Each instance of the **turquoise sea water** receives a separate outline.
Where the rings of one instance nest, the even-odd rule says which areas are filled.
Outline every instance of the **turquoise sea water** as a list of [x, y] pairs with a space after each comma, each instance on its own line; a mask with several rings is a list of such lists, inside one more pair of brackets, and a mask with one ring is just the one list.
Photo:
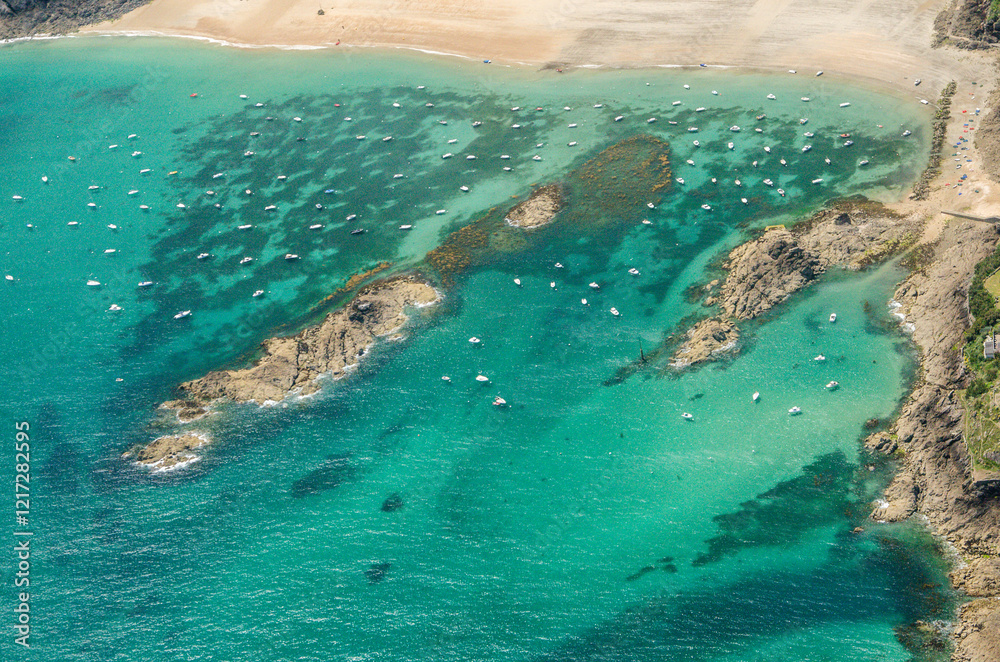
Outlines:
[[[0, 476], [14, 484], [14, 422], [32, 424], [30, 523], [16, 525], [12, 494], [6, 535], [31, 530], [31, 650], [14, 644], [15, 553], [3, 553], [2, 659], [51, 660], [883, 660], [938, 659], [913, 635], [912, 623], [948, 619], [954, 604], [934, 542], [916, 528], [868, 524], [864, 519], [889, 470], [858, 453], [866, 419], [892, 417], [915, 367], [911, 346], [888, 322], [884, 306], [902, 272], [891, 265], [863, 274], [834, 273], [746, 331], [740, 357], [677, 375], [658, 363], [615, 384], [620, 369], [704, 312], [685, 292], [713, 275], [717, 257], [756, 227], [794, 219], [839, 194], [897, 195], [925, 164], [930, 127], [917, 104], [830, 78], [693, 70], [536, 72], [402, 55], [244, 51], [171, 41], [75, 39], [7, 46], [0, 53], [0, 238], [2, 328], [0, 395], [9, 449]], [[417, 314], [405, 340], [379, 345], [352, 377], [280, 408], [232, 407], [192, 426], [217, 438], [200, 462], [179, 473], [150, 475], [119, 459], [123, 450], [175, 429], [153, 411], [180, 381], [247, 360], [261, 340], [317, 318], [316, 304], [352, 275], [385, 260], [413, 267], [451, 231], [526, 194], [532, 184], [559, 181], [604, 148], [638, 133], [669, 142], [674, 175], [685, 182], [624, 210], [607, 230], [557, 226], [524, 250], [461, 274], [441, 305]], [[567, 214], [596, 214], [572, 198]], [[395, 494], [403, 507], [382, 509]]]

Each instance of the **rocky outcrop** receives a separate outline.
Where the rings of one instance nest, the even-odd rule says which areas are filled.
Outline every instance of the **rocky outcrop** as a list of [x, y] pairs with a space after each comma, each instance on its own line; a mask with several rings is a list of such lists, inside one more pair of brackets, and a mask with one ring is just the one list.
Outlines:
[[963, 605], [959, 615], [959, 621], [953, 633], [956, 645], [952, 658], [953, 662], [995, 662], [1000, 659], [1000, 612], [996, 598], [979, 598]]
[[735, 350], [739, 339], [739, 331], [734, 321], [730, 319], [708, 318], [698, 323], [687, 332], [687, 339], [673, 355], [671, 365], [680, 368], [698, 364], [717, 357], [721, 354]]
[[74, 31], [83, 26], [118, 18], [132, 10], [149, 3], [152, 0], [0, 0], [0, 40], [24, 37], [40, 34], [63, 34]]
[[168, 470], [197, 460], [198, 456], [191, 452], [209, 443], [209, 438], [201, 434], [187, 433], [186, 434], [162, 436], [147, 445], [125, 453], [123, 457], [127, 459], [132, 459], [140, 465], [156, 470]]
[[374, 283], [362, 289], [347, 306], [328, 315], [321, 324], [308, 328], [294, 336], [269, 339], [262, 344], [263, 355], [252, 367], [236, 370], [214, 371], [201, 378], [183, 384], [179, 387], [185, 397], [168, 404], [179, 411], [194, 411], [215, 400], [264, 403], [281, 401], [294, 392], [305, 396], [320, 389], [317, 378], [324, 375], [340, 378], [362, 357], [377, 338], [393, 333], [407, 321], [406, 307], [430, 305], [440, 299], [437, 291], [428, 283], [414, 276], [402, 276]]
[[827, 269], [835, 265], [850, 269], [859, 269], [901, 250], [916, 239], [915, 229], [920, 221], [915, 217], [902, 217], [877, 204], [846, 202], [831, 209], [822, 211], [790, 230], [779, 228], [769, 230], [757, 239], [741, 245], [731, 251], [724, 266], [728, 272], [719, 297], [719, 306], [723, 313], [741, 320], [754, 318], [786, 300], [790, 295], [812, 282]]
[[549, 224], [562, 206], [563, 198], [561, 187], [555, 184], [551, 184], [535, 189], [527, 200], [517, 205], [508, 212], [505, 221], [511, 226], [523, 228], [534, 228]]

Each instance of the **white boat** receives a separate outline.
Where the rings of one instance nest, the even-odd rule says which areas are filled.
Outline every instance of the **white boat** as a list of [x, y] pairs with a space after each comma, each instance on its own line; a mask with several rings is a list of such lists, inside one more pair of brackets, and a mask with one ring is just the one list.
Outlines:
[[777, 192], [781, 197], [785, 197], [785, 192], [782, 188], [778, 188], [777, 191]]
[[408, 230], [412, 229], [413, 226], [409, 224], [403, 224], [405, 225], [400, 225], [399, 228], [401, 230]]
[[610, 307], [610, 313], [614, 316], [620, 316], [620, 314], [618, 310], [616, 308], [612, 307], [611, 309]]
[[704, 107], [699, 107], [695, 109], [695, 112], [702, 112], [706, 110], [706, 108]]
[[135, 189], [131, 189], [133, 190], [129, 190], [127, 194], [130, 195], [134, 195], [139, 193], [139, 191]]
[[153, 285], [153, 281], [142, 281], [138, 283], [138, 287], [143, 288], [149, 287]]
[[451, 153], [444, 153], [441, 158], [443, 159], [447, 159], [452, 157], [454, 155]]
[[588, 301], [586, 298], [582, 298], [581, 300], [581, 304], [585, 306], [588, 305]]
[[117, 250], [112, 248], [110, 248], [104, 250], [104, 254], [113, 254], [117, 252]]
[[810, 100], [810, 98], [806, 97], [801, 97], [801, 101], [805, 102], [809, 102]]
[[356, 136], [356, 140], [364, 140], [366, 139], [366, 135], [362, 134]]
[[770, 94], [768, 94], [766, 98], [770, 100], [775, 100], [776, 98], [776, 96], [772, 93]]
[[859, 166], [865, 166], [869, 164], [869, 160], [865, 159], [859, 162]]
[[814, 357], [814, 361], [821, 362], [825, 361], [825, 356], [821, 354]]
[[147, 205], [144, 204], [139, 206], [140, 210], [147, 211], [151, 208]]
[[800, 414], [802, 410], [797, 406], [794, 406], [788, 410], [789, 415], [796, 415]]
[[835, 381], [831, 381], [824, 387], [829, 390], [834, 390], [838, 388], [839, 384], [839, 383]]
[[815, 134], [813, 132], [809, 131], [803, 133], [803, 135], [808, 138], [814, 137]]
[[687, 131], [692, 133], [697, 132], [699, 131], [698, 127], [696, 127], [692, 126], [687, 129]]
[[276, 205], [272, 205], [269, 205], [264, 208], [264, 211], [273, 211], [277, 209]]
[[733, 142], [729, 142], [727, 145], [728, 149], [733, 150], [734, 150], [735, 147]]
[[739, 126], [735, 125], [732, 126], [731, 126], [729, 130], [732, 132], [739, 132], [742, 130], [741, 129]]
[[522, 283], [521, 279], [517, 278], [514, 278], [513, 281], [518, 287], [522, 287]]
[[556, 284], [553, 280], [551, 283], [550, 281], [550, 288], [554, 289], [556, 288]]
[[801, 151], [804, 153], [809, 151], [813, 148], [812, 147], [811, 145], [807, 145], [803, 146]]
[[[647, 123], [655, 123], [657, 120], [657, 118], [653, 117], [646, 119]], [[705, 109], [701, 109], [699, 110], [703, 110]]]
[[688, 165], [695, 165], [695, 163], [693, 160], [689, 159], [686, 161]]
[[87, 281], [87, 286], [96, 287], [101, 285], [100, 281], [92, 280], [92, 279]]
[[681, 413], [681, 417], [686, 420], [693, 420], [693, 415], [687, 412]]
[[179, 203], [175, 206], [179, 209], [185, 209], [186, 207], [186, 205], [182, 203]]
[[469, 154], [471, 155], [467, 155], [466, 159], [469, 160], [476, 160], [477, 157], [474, 155]]
[[109, 307], [109, 311], [121, 311], [122, 309], [119, 305], [115, 304], [113, 304]]
[[906, 137], [912, 134], [913, 133], [909, 130], [905, 130], [901, 135], [903, 136], [901, 137]]
[[100, 187], [97, 185], [90, 185], [88, 188], [88, 190], [98, 190]]
[[787, 166], [787, 164], [786, 160], [782, 158], [783, 159], [779, 159], [779, 163], [783, 166]]
[[287, 253], [289, 254], [285, 254], [284, 259], [287, 260], [291, 261], [300, 259], [299, 255], [295, 254]]
[[843, 102], [838, 106], [842, 108], [851, 106], [850, 105], [850, 103], [848, 102]]
[[513, 129], [517, 129], [521, 128], [521, 125], [516, 123], [514, 124], [512, 124], [511, 127]]
[[173, 316], [174, 319], [180, 319], [188, 317], [191, 315], [191, 310], [186, 310], [178, 313]]
[[459, 187], [461, 191], [466, 192], [467, 192], [470, 190], [468, 186], [464, 185], [463, 185]]
[[764, 150], [766, 153], [770, 153], [771, 152], [771, 148], [769, 146], [765, 146], [764, 149]]
[[13, 276], [8, 274], [8, 275], [4, 276], [7, 281], [13, 281], [15, 280]]
[[252, 257], [247, 256], [242, 258], [239, 262], [239, 264], [245, 264], [250, 262], [254, 260]]
[[568, 128], [577, 128], [578, 124], [576, 123], [570, 123], [568, 126]]
[[481, 339], [479, 339], [479, 338], [474, 336], [469, 338], [469, 343], [474, 344], [479, 344], [481, 343]]
[[477, 381], [483, 383], [489, 382], [489, 378], [484, 375], [480, 374], [474, 379]]
[[677, 106], [682, 104], [682, 102], [678, 100], [673, 102], [672, 101], [672, 106]]
[[693, 144], [696, 147], [700, 147], [700, 141], [694, 139]]
[[742, 184], [741, 180], [737, 179], [735, 180], [734, 181], [735, 185], [739, 187], [743, 185]]
[[595, 290], [599, 290], [600, 289], [600, 285], [596, 282], [592, 282], [588, 284], [590, 288]]
[[823, 179], [821, 178], [817, 178], [813, 180], [812, 179], [812, 184], [818, 184], [822, 183]]
[[701, 208], [708, 211], [712, 209], [712, 207], [706, 203], [701, 205]]
[[441, 215], [445, 214], [447, 210], [445, 209], [438, 209], [440, 210], [436, 210], [435, 214], [437, 215]]
[[12, 198], [14, 201], [18, 201], [19, 202], [24, 200], [24, 198], [22, 196], [18, 195], [13, 195]]
[[623, 118], [622, 114], [618, 116], [617, 115], [614, 119], [615, 122], [620, 122]]
[[42, 176], [41, 179], [42, 182], [47, 184], [49, 180], [50, 179], [46, 176]]
[[680, 184], [684, 184], [685, 182], [683, 178], [676, 178], [676, 181]]
[[87, 203], [87, 205], [88, 207], [93, 209], [97, 207], [96, 203], [90, 202], [91, 203]]
[[238, 229], [242, 230], [246, 230], [252, 228], [252, 225], [250, 224], [246, 224], [238, 226]]
[[538, 155], [535, 155], [531, 158], [536, 161], [541, 161], [542, 159], [543, 158]]
[[821, 70], [814, 75], [817, 77], [822, 76], [824, 72]]
[[766, 185], [770, 187], [773, 187], [774, 185], [772, 180], [768, 179], [764, 179], [763, 182]]
[[79, 222], [77, 221], [71, 221], [67, 223], [67, 226], [74, 227], [79, 225]]
[[212, 179], [217, 179], [221, 178], [225, 176], [225, 172], [219, 172], [212, 175]]
[[502, 154], [500, 157], [501, 160], [507, 160], [511, 158], [510, 156], [506, 154]]
[[837, 319], [837, 317], [836, 313], [831, 313], [829, 320], [830, 323], [835, 323]]
[[149, 168], [144, 168], [139, 171], [139, 174], [147, 174], [151, 172], [152, 170]]
[[808, 118], [800, 118], [799, 123], [801, 124], [799, 125], [804, 125], [808, 123]]
[[564, 268], [564, 266], [562, 263], [558, 262], [554, 264], [555, 268]]
[[572, 141], [566, 144], [569, 146], [575, 146], [579, 143], [576, 141]]
[[506, 400], [499, 396], [496, 396], [492, 404], [495, 406], [501, 407], [506, 405], [507, 404]]
[[311, 230], [318, 230], [323, 228], [323, 224], [313, 224], [309, 226], [310, 231]]
[[197, 255], [197, 259], [199, 260], [203, 260], [208, 258], [211, 256], [210, 254], [206, 252], [207, 253], [201, 253]]
[[760, 397], [760, 393], [758, 392], [754, 392], [752, 396], [752, 401], [756, 403], [757, 402], [759, 401]]
[[628, 269], [628, 273], [634, 276], [636, 276], [640, 275], [640, 273], [637, 269], [633, 267]]
[[848, 147], [854, 144], [852, 140], [846, 140], [843, 145], [844, 147]]
[[748, 202], [747, 198], [743, 197], [742, 199], [741, 197], [741, 202], [746, 205]]

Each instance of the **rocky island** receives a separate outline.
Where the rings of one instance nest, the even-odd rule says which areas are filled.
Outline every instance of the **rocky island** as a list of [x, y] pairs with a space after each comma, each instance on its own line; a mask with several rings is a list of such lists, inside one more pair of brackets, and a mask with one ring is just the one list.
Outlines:
[[532, 193], [528, 199], [512, 208], [505, 217], [505, 221], [511, 226], [523, 228], [534, 228], [550, 223], [562, 206], [563, 198], [561, 187], [555, 183], [537, 188]]

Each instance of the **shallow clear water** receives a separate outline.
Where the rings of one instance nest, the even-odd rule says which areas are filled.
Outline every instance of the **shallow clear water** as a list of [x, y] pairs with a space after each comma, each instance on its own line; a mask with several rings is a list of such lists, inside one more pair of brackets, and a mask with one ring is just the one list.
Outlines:
[[[952, 605], [935, 545], [917, 530], [864, 524], [887, 468], [866, 466], [857, 445], [866, 419], [891, 417], [907, 387], [915, 357], [883, 311], [900, 272], [890, 265], [865, 274], [833, 274], [764, 320], [746, 327], [748, 342], [738, 358], [676, 376], [659, 362], [617, 384], [616, 373], [704, 310], [684, 295], [749, 228], [786, 221], [842, 194], [897, 195], [926, 162], [928, 119], [910, 102], [824, 78], [707, 71], [534, 72], [394, 55], [238, 51], [169, 41], [73, 39], [0, 48], [0, 98], [0, 231], [4, 272], [0, 394], [5, 420], [32, 424], [32, 647], [28, 652], [2, 639], [4, 660], [275, 659], [910, 660], [895, 630], [914, 621], [948, 618]], [[451, 231], [526, 194], [532, 184], [563, 180], [603, 148], [639, 132], [669, 142], [675, 183], [664, 192], [610, 208], [597, 192], [577, 191], [564, 214], [581, 222], [550, 228], [518, 253], [495, 256], [458, 277], [442, 305], [419, 314], [406, 340], [378, 347], [352, 377], [284, 408], [232, 407], [196, 425], [218, 438], [201, 462], [181, 473], [151, 476], [118, 459], [123, 450], [173, 429], [153, 412], [179, 382], [220, 366], [246, 362], [261, 339], [315, 319], [328, 308], [316, 305], [355, 273], [385, 261], [411, 268]], [[396, 493], [403, 507], [386, 513], [382, 503]], [[13, 456], [2, 473], [13, 483]], [[490, 406], [499, 393], [511, 407]]]

